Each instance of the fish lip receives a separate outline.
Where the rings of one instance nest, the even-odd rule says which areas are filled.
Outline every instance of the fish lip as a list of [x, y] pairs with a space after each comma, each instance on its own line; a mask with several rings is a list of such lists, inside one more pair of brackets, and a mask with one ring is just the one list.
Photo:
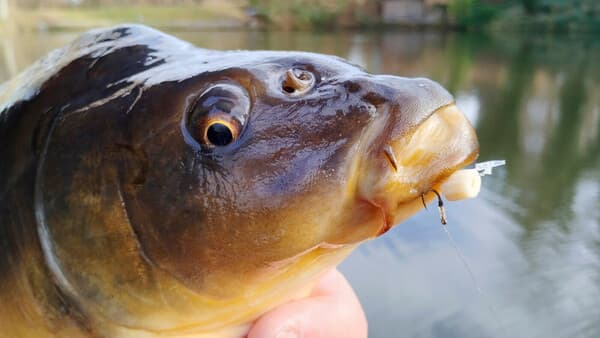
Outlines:
[[[431, 192], [440, 190], [440, 187], [446, 180], [450, 176], [455, 172], [465, 167], [474, 162], [478, 156], [478, 149], [467, 156], [462, 163], [452, 167], [445, 172], [437, 176], [433, 181], [431, 188], [425, 189], [423, 191], [419, 196], [405, 201], [400, 201], [396, 206], [396, 210], [400, 209], [413, 207], [415, 205], [419, 205], [418, 211], [425, 208], [426, 204], [437, 198], [437, 195], [433, 194], [434, 193], [428, 194]], [[388, 221], [393, 218], [391, 210], [381, 206], [381, 210], [384, 215], [385, 222], [379, 231], [376, 235], [377, 237], [382, 235], [398, 224], [398, 222]]]
[[[382, 221], [380, 228], [374, 232], [374, 237], [378, 237], [423, 208], [421, 196], [425, 194], [425, 201], [429, 202], [434, 198], [434, 194], [426, 194], [432, 189], [439, 189], [441, 185], [450, 175], [475, 161], [479, 153], [479, 144], [473, 127], [452, 101], [437, 108], [427, 115], [417, 124], [401, 135], [396, 138], [383, 140], [368, 157], [368, 162], [376, 163], [363, 168], [365, 172], [359, 182], [359, 197], [381, 211]], [[410, 171], [405, 164], [407, 156], [400, 151], [404, 145], [411, 145], [411, 142], [422, 140], [420, 133], [427, 137], [432, 132], [440, 132], [442, 141], [436, 141], [434, 147], [429, 149], [435, 160], [424, 165], [420, 164], [412, 165], [413, 173], [424, 176], [413, 182], [409, 182], [396, 188], [385, 185], [390, 182], [394, 183], [395, 178], [409, 175]], [[402, 196], [395, 195], [394, 189], [399, 190], [410, 187], [413, 191]], [[444, 149], [444, 144], [447, 140], [452, 145]], [[427, 130], [433, 124], [434, 129]], [[421, 168], [426, 174], [420, 174]]]

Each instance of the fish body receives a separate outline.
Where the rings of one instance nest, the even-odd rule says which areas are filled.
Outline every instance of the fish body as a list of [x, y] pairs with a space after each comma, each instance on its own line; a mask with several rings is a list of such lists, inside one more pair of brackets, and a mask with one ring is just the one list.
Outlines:
[[0, 332], [8, 337], [152, 337], [159, 336], [240, 337], [255, 318], [281, 303], [303, 296], [317, 277], [345, 258], [359, 243], [377, 237], [421, 208], [421, 197], [477, 157], [478, 147], [474, 130], [454, 105], [453, 97], [435, 81], [372, 74], [337, 57], [311, 53], [258, 51], [216, 51], [201, 49], [145, 26], [129, 25], [88, 32], [69, 45], [55, 51], [3, 86], [0, 93]]

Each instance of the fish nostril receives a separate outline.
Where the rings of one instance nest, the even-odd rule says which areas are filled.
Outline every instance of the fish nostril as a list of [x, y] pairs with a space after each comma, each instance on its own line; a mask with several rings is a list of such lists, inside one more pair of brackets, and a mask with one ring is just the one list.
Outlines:
[[315, 76], [307, 70], [299, 69], [289, 69], [284, 75], [281, 85], [283, 91], [288, 94], [293, 94], [298, 95], [306, 93], [314, 87], [315, 83]]

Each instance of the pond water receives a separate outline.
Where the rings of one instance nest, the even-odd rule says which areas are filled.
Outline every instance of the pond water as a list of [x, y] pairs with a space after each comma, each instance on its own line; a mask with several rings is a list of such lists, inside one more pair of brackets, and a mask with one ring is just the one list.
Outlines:
[[[340, 266], [355, 288], [368, 315], [371, 338], [406, 337], [600, 337], [600, 63], [600, 40], [591, 36], [496, 36], [393, 31], [360, 33], [206, 32], [177, 32], [173, 33], [202, 47], [218, 49], [276, 49], [313, 51], [339, 55], [376, 73], [429, 77], [440, 82], [454, 94], [458, 105], [476, 126], [481, 146], [480, 160], [506, 159], [507, 165], [484, 179], [481, 195], [477, 199], [447, 204], [448, 228], [472, 269], [475, 282], [441, 227], [436, 210], [424, 211], [380, 238], [362, 245]], [[50, 50], [75, 38], [76, 33], [28, 33], [0, 39], [0, 80], [7, 79]]]

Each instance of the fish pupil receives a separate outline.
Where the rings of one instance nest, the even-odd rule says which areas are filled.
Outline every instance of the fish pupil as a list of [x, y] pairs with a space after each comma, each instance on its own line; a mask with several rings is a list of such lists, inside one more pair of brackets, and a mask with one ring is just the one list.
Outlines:
[[216, 146], [224, 146], [230, 144], [233, 140], [233, 135], [229, 127], [224, 124], [220, 123], [214, 123], [208, 128], [206, 137], [209, 142]]

